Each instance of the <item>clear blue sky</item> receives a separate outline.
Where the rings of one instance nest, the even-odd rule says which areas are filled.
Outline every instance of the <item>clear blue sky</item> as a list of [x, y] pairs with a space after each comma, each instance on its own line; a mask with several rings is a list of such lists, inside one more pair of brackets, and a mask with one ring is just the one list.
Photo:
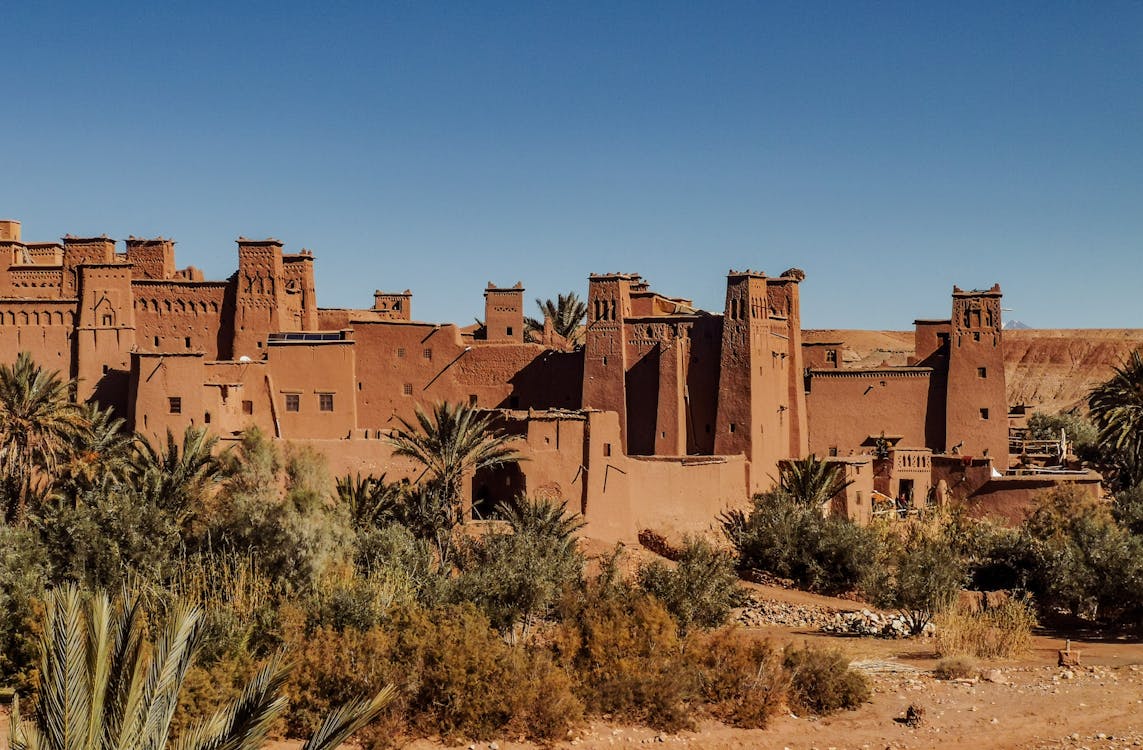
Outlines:
[[53, 240], [67, 233], [174, 237], [179, 259], [221, 279], [234, 270], [236, 236], [274, 237], [316, 253], [321, 306], [369, 306], [374, 288], [413, 289], [416, 318], [466, 323], [481, 312], [484, 283], [525, 282], [528, 298], [585, 289], [589, 272], [640, 271], [656, 289], [720, 311], [728, 268], [804, 269], [803, 317], [806, 327], [908, 328], [914, 318], [948, 315], [950, 287], [1004, 286], [1008, 315], [1042, 327], [1141, 327], [1143, 314], [1143, 4], [1137, 2], [916, 3], [492, 2], [49, 2], [0, 5], [4, 114], [0, 121], [0, 216], [23, 220], [25, 240]]

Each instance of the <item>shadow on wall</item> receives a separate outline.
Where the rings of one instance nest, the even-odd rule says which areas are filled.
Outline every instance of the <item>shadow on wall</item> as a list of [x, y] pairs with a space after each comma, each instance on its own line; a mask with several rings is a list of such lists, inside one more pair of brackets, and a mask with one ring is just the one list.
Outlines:
[[525, 495], [527, 491], [526, 478], [519, 464], [509, 464], [502, 466], [482, 469], [477, 471], [472, 481], [472, 518], [476, 520], [487, 520], [497, 518], [496, 507], [503, 502], [508, 502], [518, 496]]
[[498, 408], [543, 410], [548, 409], [565, 409], [576, 410], [581, 408], [584, 361], [583, 349], [571, 352], [546, 351], [532, 360], [508, 380], [512, 387], [511, 395], [498, 404]]

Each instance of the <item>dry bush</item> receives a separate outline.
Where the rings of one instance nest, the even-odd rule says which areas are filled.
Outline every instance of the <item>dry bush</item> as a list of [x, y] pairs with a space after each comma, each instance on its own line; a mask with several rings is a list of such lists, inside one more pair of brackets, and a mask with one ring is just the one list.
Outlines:
[[558, 660], [574, 676], [577, 692], [589, 712], [596, 715], [608, 714], [617, 720], [641, 724], [667, 731], [675, 731], [693, 725], [687, 705], [693, 676], [682, 666], [683, 645], [672, 617], [658, 599], [630, 590], [620, 589], [609, 592], [589, 592], [552, 632], [552, 646]]
[[697, 676], [697, 695], [706, 705], [710, 715], [727, 724], [743, 728], [764, 728], [786, 699], [789, 684], [788, 673], [783, 669], [781, 654], [766, 640], [761, 640], [734, 628], [725, 628], [707, 633], [696, 633], [687, 639], [687, 668]]
[[1038, 623], [1030, 602], [1010, 599], [999, 604], [975, 613], [961, 605], [938, 619], [936, 635], [936, 652], [942, 656], [965, 655], [985, 659], [1013, 657], [1026, 651], [1030, 644], [1033, 630]]
[[934, 670], [934, 674], [938, 679], [947, 680], [970, 678], [976, 674], [977, 666], [974, 660], [964, 656], [954, 656], [942, 659], [938, 662]]
[[399, 607], [384, 624], [365, 630], [320, 627], [308, 633], [299, 628], [289, 639], [296, 664], [288, 689], [293, 707], [288, 721], [291, 736], [306, 736], [331, 706], [391, 683], [398, 687], [399, 697], [374, 724], [357, 735], [367, 748], [387, 746], [403, 737], [438, 735], [450, 741], [462, 738], [485, 739], [507, 732], [537, 740], [549, 740], [562, 735], [582, 716], [582, 706], [572, 692], [571, 681], [544, 651], [507, 645], [490, 626], [487, 619], [470, 605], [427, 610], [416, 607]]
[[790, 692], [789, 701], [792, 707], [802, 712], [824, 715], [843, 709], [853, 709], [870, 699], [870, 687], [864, 675], [849, 668], [847, 659], [837, 650], [806, 646], [799, 648], [791, 646], [785, 649], [783, 662], [790, 675]]

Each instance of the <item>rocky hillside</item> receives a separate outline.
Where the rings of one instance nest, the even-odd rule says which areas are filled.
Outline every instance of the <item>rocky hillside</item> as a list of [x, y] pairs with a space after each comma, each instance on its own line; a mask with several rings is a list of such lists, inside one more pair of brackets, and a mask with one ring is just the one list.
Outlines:
[[[1008, 398], [1010, 404], [1024, 403], [1038, 410], [1057, 411], [1080, 405], [1091, 387], [1109, 377], [1113, 366], [1119, 364], [1135, 349], [1143, 347], [1143, 329], [1021, 329], [1004, 331]], [[874, 367], [884, 365], [905, 365], [913, 352], [913, 332], [904, 331], [808, 330], [802, 335], [807, 342], [843, 341], [842, 366], [849, 368]]]

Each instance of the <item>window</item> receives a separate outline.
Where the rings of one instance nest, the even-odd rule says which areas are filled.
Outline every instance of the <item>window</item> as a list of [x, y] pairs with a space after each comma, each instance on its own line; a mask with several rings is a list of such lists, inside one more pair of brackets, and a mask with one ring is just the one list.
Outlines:
[[982, 408], [979, 410], [980, 414], [980, 418], [983, 420], [989, 420], [989, 408]]
[[603, 455], [606, 457], [610, 457], [612, 454], [612, 447], [610, 443], [605, 443], [603, 449]]
[[428, 360], [432, 360], [433, 354], [431, 349], [425, 348], [422, 353], [424, 359]]
[[513, 327], [509, 326], [510, 327], [506, 327], [506, 335], [508, 336], [512, 336], [513, 334]]
[[602, 358], [602, 363], [605, 367], [608, 363], [608, 360], [606, 355], [605, 354]]
[[831, 457], [838, 457], [838, 449], [835, 445], [828, 448], [828, 455]]
[[288, 412], [300, 412], [300, 398], [299, 394], [290, 393], [292, 394], [285, 394], [285, 410]]
[[973, 340], [977, 342], [981, 341], [981, 335], [979, 331], [975, 331], [974, 333], [973, 331]]
[[254, 411], [254, 406], [252, 400], [242, 400], [242, 411], [244, 415], [252, 415]]
[[191, 337], [185, 337], [185, 348], [190, 349], [192, 345], [192, 341]]
[[158, 336], [154, 336], [154, 346], [157, 347], [160, 345], [160, 340]]
[[478, 402], [478, 398], [477, 394], [469, 394], [469, 404], [475, 406]]
[[181, 397], [168, 397], [169, 413], [171, 414], [181, 414]]
[[102, 316], [102, 326], [109, 327], [113, 325], [113, 319], [112, 315], [106, 314]]
[[977, 367], [977, 373], [979, 378], [983, 379], [987, 378], [987, 367]]
[[402, 389], [403, 395], [407, 396], [411, 396], [413, 393], [413, 387], [411, 383], [404, 383]]
[[109, 370], [109, 365], [104, 364], [102, 367], [102, 372], [103, 374], [107, 374]]
[[209, 412], [205, 412], [204, 415], [204, 423], [206, 424], [210, 424], [211, 422], [211, 413]]
[[735, 433], [736, 431], [736, 424], [734, 423], [730, 423], [729, 426], [729, 432], [731, 433]]
[[404, 347], [398, 347], [397, 350], [397, 357], [400, 358], [405, 358], [406, 354], [406, 351]]
[[828, 363], [836, 363], [837, 359], [837, 351], [833, 349], [828, 349], [825, 354], [825, 361]]
[[334, 394], [330, 393], [323, 393], [318, 394], [319, 400], [319, 410], [323, 412], [330, 412], [334, 411]]

